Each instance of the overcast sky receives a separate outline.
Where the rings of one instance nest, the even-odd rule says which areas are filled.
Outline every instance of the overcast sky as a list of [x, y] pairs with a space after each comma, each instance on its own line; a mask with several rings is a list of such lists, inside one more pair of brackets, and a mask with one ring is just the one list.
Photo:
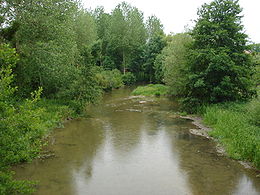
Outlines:
[[[176, 33], [183, 32], [185, 26], [187, 25], [192, 26], [192, 20], [196, 19], [197, 15], [197, 9], [204, 3], [208, 3], [212, 0], [124, 0], [127, 2], [141, 10], [144, 14], [145, 18], [153, 14], [157, 16], [161, 21], [164, 26], [164, 29], [167, 34], [171, 32]], [[243, 9], [243, 16], [244, 14], [243, 22], [246, 32], [249, 36], [252, 42], [260, 43], [260, 0], [240, 0], [240, 4]], [[98, 6], [104, 6], [106, 11], [109, 12], [118, 4], [123, 0], [82, 0], [86, 8], [91, 8], [93, 9]]]

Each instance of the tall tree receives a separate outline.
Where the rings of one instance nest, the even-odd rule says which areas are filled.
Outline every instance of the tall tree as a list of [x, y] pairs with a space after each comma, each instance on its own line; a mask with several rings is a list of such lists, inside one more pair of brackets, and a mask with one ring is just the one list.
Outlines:
[[95, 59], [95, 64], [96, 64], [103, 67], [107, 69], [111, 69], [115, 68], [115, 65], [108, 53], [107, 51], [108, 45], [110, 41], [110, 23], [111, 15], [107, 13], [105, 13], [104, 7], [98, 7], [94, 10], [93, 14], [96, 23], [97, 33], [98, 38], [97, 42], [93, 45], [92, 52], [93, 55]]
[[74, 28], [76, 36], [76, 43], [79, 51], [83, 50], [84, 47], [92, 47], [92, 46], [95, 42], [97, 39], [97, 28], [93, 16], [85, 10], [78, 10], [75, 15]]
[[135, 50], [141, 47], [141, 45], [145, 44], [146, 37], [146, 33], [145, 28], [143, 21], [143, 13], [136, 8], [124, 2], [116, 7], [113, 11], [111, 17], [110, 30], [111, 36], [110, 47], [111, 53], [114, 53], [115, 62], [118, 66], [119, 69], [123, 71], [133, 65], [132, 56], [135, 56]]
[[144, 52], [144, 59], [143, 70], [145, 73], [145, 80], [149, 81], [150, 82], [158, 82], [160, 83], [161, 81], [155, 78], [160, 78], [156, 76], [155, 73], [159, 76], [161, 68], [159, 65], [161, 64], [159, 63], [155, 64], [155, 63], [157, 56], [161, 54], [161, 50], [162, 51], [166, 44], [163, 36], [158, 35], [154, 35], [147, 43]]
[[247, 40], [247, 36], [243, 30], [243, 26], [241, 22], [241, 9], [237, 0], [215, 0], [208, 4], [204, 4], [198, 12], [198, 19], [196, 25], [191, 34], [194, 40], [194, 42], [189, 60], [191, 73], [188, 88], [186, 101], [189, 106], [192, 103], [198, 104], [212, 102], [212, 103], [237, 100], [246, 99], [252, 96], [253, 92], [251, 89], [251, 82], [250, 77], [252, 73], [252, 63], [249, 55], [244, 52], [249, 48], [246, 46]]
[[154, 15], [153, 15], [149, 17], [148, 18], [146, 22], [146, 27], [148, 35], [148, 40], [155, 36], [162, 35], [160, 36], [164, 35], [163, 26], [159, 18], [158, 18]]
[[160, 20], [155, 16], [153, 15], [148, 18], [146, 22], [147, 37], [147, 41], [144, 49], [144, 53], [143, 58], [144, 58], [144, 62], [142, 66], [142, 69], [144, 73], [144, 77], [143, 79], [150, 82], [158, 82], [158, 83], [162, 82], [162, 76], [161, 78], [162, 69], [161, 65], [162, 65], [159, 61], [159, 57], [157, 58], [158, 55], [160, 55], [162, 50], [165, 46], [164, 34], [163, 27]]
[[41, 86], [44, 88], [44, 95], [52, 95], [58, 92], [62, 86], [67, 84], [71, 80], [70, 76], [76, 71], [72, 64], [75, 64], [77, 51], [76, 36], [74, 29], [74, 17], [77, 10], [77, 4], [71, 0], [51, 0], [39, 1], [41, 0], [30, 1], [20, 1], [20, 3], [15, 6], [16, 15], [16, 19], [19, 23], [19, 28], [16, 34], [16, 40], [17, 38], [16, 47], [18, 52], [21, 56], [21, 63], [19, 63], [17, 73], [20, 79], [18, 82], [19, 85], [27, 86], [28, 92], [33, 90]]
[[167, 46], [163, 49], [162, 54], [163, 60], [162, 64], [163, 70], [163, 75], [164, 81], [169, 87], [169, 88], [171, 95], [178, 96], [180, 97], [186, 94], [186, 87], [189, 80], [189, 68], [187, 63], [187, 59], [189, 52], [189, 48], [192, 43], [192, 39], [191, 36], [185, 33], [181, 33], [179, 34], [173, 35], [169, 35], [167, 38]]

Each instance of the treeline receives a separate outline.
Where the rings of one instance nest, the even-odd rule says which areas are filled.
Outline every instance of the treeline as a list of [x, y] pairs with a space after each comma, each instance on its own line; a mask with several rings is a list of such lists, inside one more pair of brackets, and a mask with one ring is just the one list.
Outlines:
[[163, 27], [159, 19], [152, 15], [145, 22], [142, 11], [124, 2], [115, 7], [111, 13], [106, 13], [103, 7], [99, 7], [94, 10], [85, 10], [78, 0], [2, 0], [0, 6], [0, 136], [0, 194], [25, 194], [31, 192], [31, 183], [12, 180], [12, 173], [7, 170], [9, 166], [17, 163], [29, 161], [38, 156], [45, 136], [48, 135], [50, 129], [58, 125], [62, 119], [81, 113], [87, 103], [95, 103], [99, 100], [103, 92], [109, 90], [140, 81], [154, 82], [156, 78], [155, 73], [161, 69], [155, 67], [154, 60], [165, 45]]
[[170, 88], [170, 94], [176, 96], [180, 97], [182, 105], [185, 111], [196, 113], [202, 105], [206, 105], [218, 103], [240, 101], [246, 101], [256, 96], [256, 87], [259, 82], [259, 44], [248, 44], [248, 37], [244, 32], [244, 28], [241, 21], [241, 9], [237, 1], [227, 0], [215, 0], [208, 4], [204, 4], [198, 11], [198, 17], [195, 27], [188, 32], [174, 35], [166, 37], [167, 45], [162, 52], [157, 58], [162, 65], [163, 75], [163, 80]]
[[[12, 47], [16, 49], [20, 59], [13, 69], [15, 77], [14, 83], [19, 89], [19, 95], [26, 98], [32, 91], [37, 90], [39, 86], [43, 88], [43, 96], [50, 98], [58, 98], [79, 101], [95, 102], [97, 97], [100, 97], [101, 89], [106, 88], [117, 87], [121, 85], [111, 86], [104, 81], [109, 74], [113, 79], [113, 75], [115, 68], [125, 75], [119, 82], [124, 82], [130, 84], [136, 81], [148, 81], [152, 82], [156, 80], [155, 74], [156, 68], [154, 65], [154, 60], [156, 56], [163, 48], [165, 44], [163, 38], [164, 34], [162, 25], [160, 21], [157, 17], [153, 16], [144, 21], [143, 13], [135, 7], [124, 2], [115, 7], [111, 13], [106, 13], [103, 7], [96, 8], [95, 10], [87, 10], [83, 9], [79, 2], [71, 0], [22, 1], [6, 0], [1, 4], [1, 20], [0, 39], [2, 43], [7, 43]], [[102, 78], [100, 72], [104, 72]], [[114, 70], [112, 73], [105, 72]]]

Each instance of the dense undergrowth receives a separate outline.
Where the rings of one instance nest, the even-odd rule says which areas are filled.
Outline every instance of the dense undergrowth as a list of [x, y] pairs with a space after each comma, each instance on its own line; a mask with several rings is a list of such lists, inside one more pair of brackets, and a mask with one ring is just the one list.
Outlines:
[[2, 130], [0, 138], [0, 143], [1, 147], [0, 152], [0, 194], [26, 194], [33, 191], [32, 185], [35, 183], [28, 181], [17, 181], [12, 178], [13, 173], [9, 171], [9, 167], [12, 165], [23, 162], [29, 162], [38, 156], [41, 149], [45, 142], [43, 138], [47, 136], [54, 127], [60, 126], [61, 122], [69, 116], [75, 115], [73, 109], [63, 104], [53, 100], [38, 99], [40, 94], [36, 95], [36, 97], [16, 104], [7, 104], [1, 107], [2, 111], [5, 109], [5, 111], [1, 113], [1, 118], [0, 125]]
[[245, 160], [251, 162], [258, 168], [260, 168], [260, 103], [260, 99], [257, 98], [247, 103], [231, 103], [215, 105], [212, 105], [205, 108], [203, 116], [205, 124], [209, 125], [213, 129], [210, 133], [210, 135], [218, 139], [225, 149], [228, 155], [232, 158], [240, 160]]

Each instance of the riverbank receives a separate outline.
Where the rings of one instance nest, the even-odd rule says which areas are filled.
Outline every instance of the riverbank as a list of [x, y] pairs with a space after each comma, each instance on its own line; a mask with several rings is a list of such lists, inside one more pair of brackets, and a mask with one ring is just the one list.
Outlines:
[[192, 129], [189, 131], [193, 134], [205, 137], [209, 139], [212, 139], [218, 142], [217, 149], [218, 152], [238, 161], [247, 168], [253, 168], [259, 171], [260, 165], [260, 126], [259, 122], [260, 112], [260, 98], [256, 98], [246, 103], [236, 102], [238, 103], [230, 103], [215, 105], [210, 105], [203, 108], [199, 116], [189, 116], [181, 117], [192, 120], [194, 125], [198, 126], [198, 129]]
[[16, 166], [12, 169], [16, 172], [15, 178], [38, 181], [36, 194], [129, 194], [129, 188], [132, 194], [169, 194], [244, 194], [245, 190], [248, 194], [258, 194], [260, 183], [253, 170], [247, 170], [237, 163], [229, 158], [218, 156], [215, 150], [215, 143], [198, 136], [189, 133], [189, 128], [195, 128], [190, 121], [178, 118], [177, 114], [178, 110], [177, 102], [165, 97], [160, 98], [139, 96], [130, 96], [132, 89], [127, 87], [105, 94], [100, 104], [87, 107], [90, 117], [67, 122], [62, 129], [55, 129], [50, 137], [51, 142], [47, 149], [56, 155], [50, 159], [45, 160], [37, 159], [32, 162]]
[[212, 132], [211, 130], [208, 134], [218, 140], [221, 145], [225, 148], [227, 155], [233, 159], [250, 162], [258, 169], [260, 168], [260, 126], [259, 122], [260, 110], [260, 102], [259, 97], [247, 103], [232, 103], [216, 105], [212, 105], [205, 108], [202, 115], [203, 119], [203, 123], [212, 128]]
[[[180, 116], [180, 118], [191, 120], [193, 125], [194, 125], [198, 128], [188, 130], [190, 133], [197, 136], [201, 136], [214, 141], [217, 143], [216, 148], [216, 150], [219, 156], [227, 156], [232, 158], [226, 151], [223, 144], [221, 144], [221, 143], [217, 137], [211, 135], [214, 130], [206, 125], [205, 126], [205, 122], [203, 122], [203, 118], [198, 116]], [[236, 160], [247, 169], [254, 169], [257, 171], [259, 171], [259, 169], [255, 167], [253, 163], [248, 161], [235, 159]], [[260, 175], [257, 175], [258, 178]]]
[[35, 158], [40, 157], [40, 152], [43, 146], [47, 144], [47, 138], [54, 128], [62, 126], [63, 122], [77, 116], [73, 108], [64, 102], [56, 100], [42, 99], [33, 98], [35, 99], [18, 102], [15, 103], [15, 105], [9, 104], [10, 106], [5, 105], [4, 115], [1, 121], [1, 129], [6, 129], [2, 133], [0, 140], [2, 144], [0, 151], [0, 194], [28, 194], [33, 192], [34, 182], [24, 181], [18, 181], [13, 179], [13, 173], [9, 171], [9, 167], [15, 164], [32, 161]]
[[[217, 149], [218, 152], [227, 156], [233, 159], [237, 160], [247, 167], [251, 166], [259, 170], [260, 166], [260, 124], [259, 120], [260, 116], [260, 97], [255, 98], [248, 102], [230, 102], [222, 104], [215, 104], [204, 106], [197, 110], [201, 111], [195, 116], [182, 116], [180, 117], [192, 120], [194, 125], [198, 127], [198, 129], [191, 129], [190, 133], [208, 138], [209, 139], [213, 139], [218, 142]], [[131, 94], [136, 94], [135, 91], [139, 95], [155, 95], [160, 92], [155, 89], [154, 85], [149, 85], [141, 88], [139, 87]], [[164, 92], [160, 94], [166, 95], [167, 91], [165, 87]], [[152, 91], [152, 93], [147, 93], [147, 91]], [[162, 89], [161, 85], [159, 88]]]

